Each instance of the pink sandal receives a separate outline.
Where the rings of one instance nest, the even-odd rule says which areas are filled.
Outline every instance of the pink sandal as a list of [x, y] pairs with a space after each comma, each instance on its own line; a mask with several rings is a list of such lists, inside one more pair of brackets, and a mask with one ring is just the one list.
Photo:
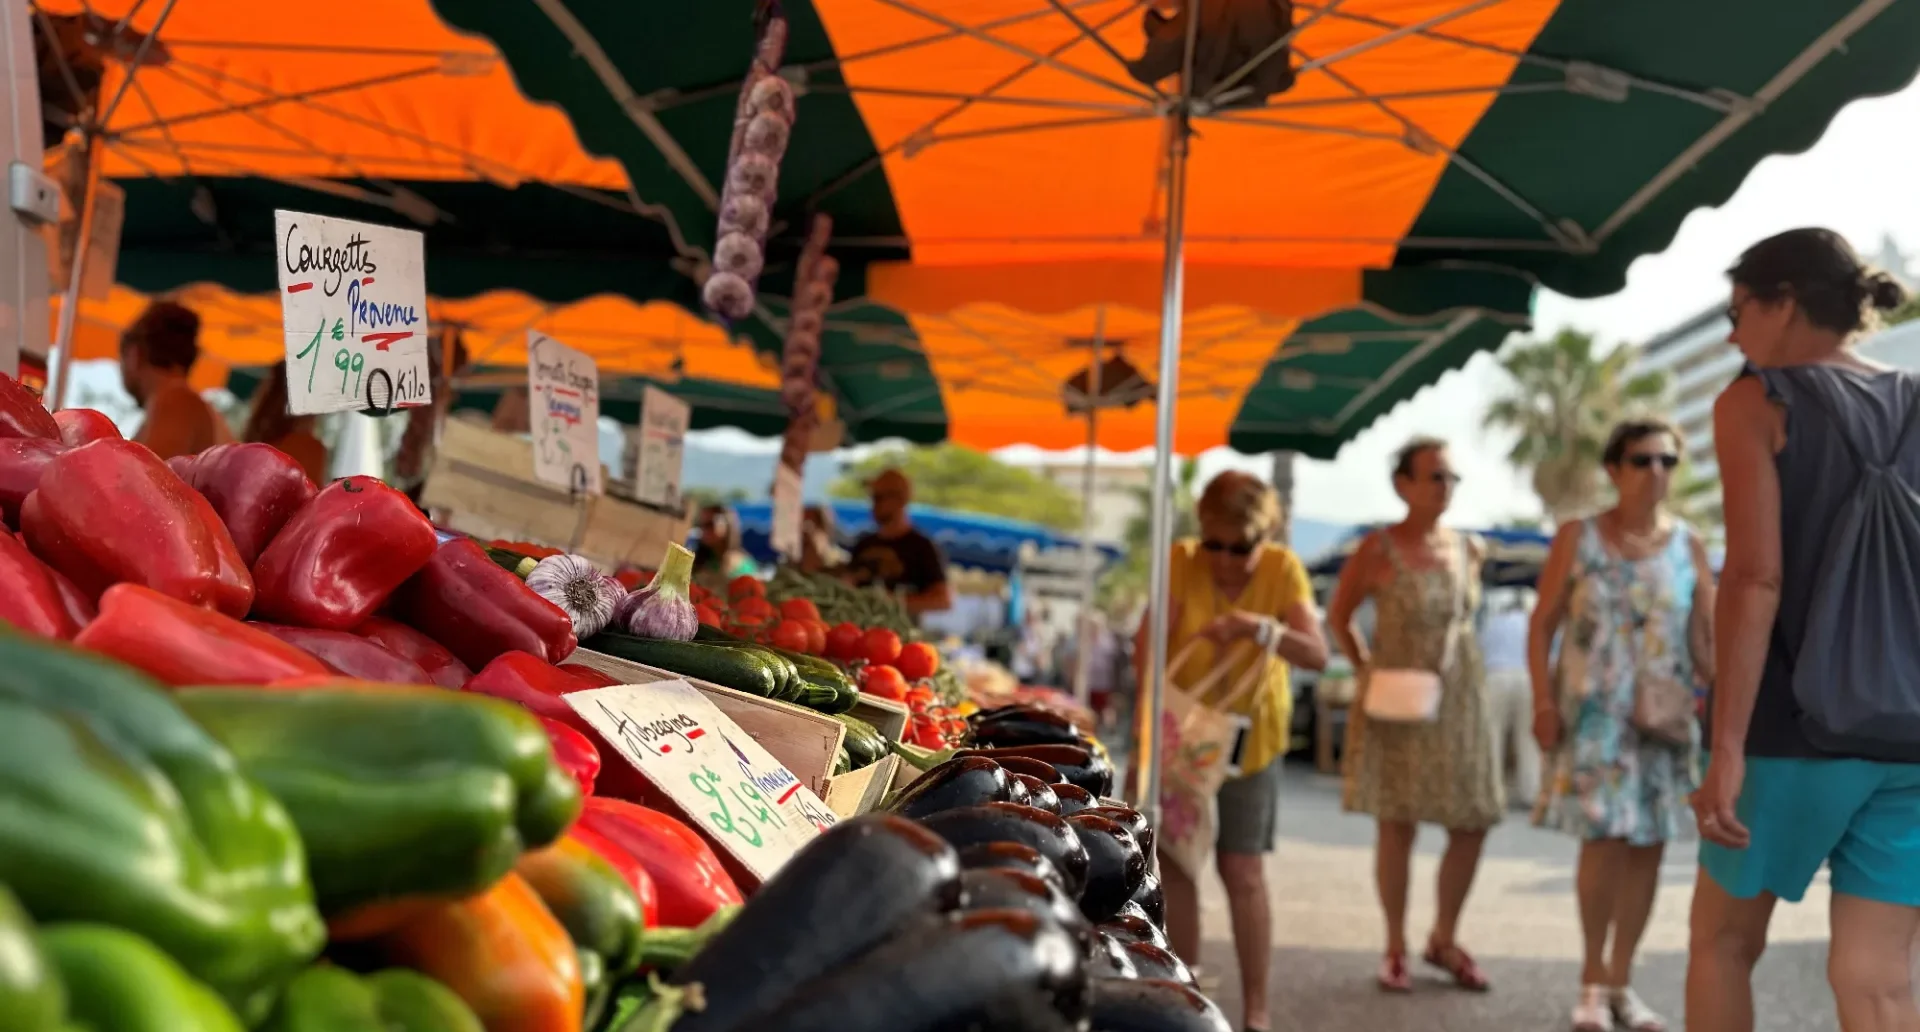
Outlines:
[[1490, 988], [1490, 983], [1470, 954], [1455, 943], [1443, 947], [1430, 943], [1423, 957], [1424, 962], [1448, 974], [1459, 988], [1475, 992], [1487, 992]]
[[1408, 968], [1405, 954], [1400, 952], [1390, 952], [1384, 955], [1377, 977], [1379, 987], [1383, 992], [1407, 993], [1412, 991], [1412, 980]]

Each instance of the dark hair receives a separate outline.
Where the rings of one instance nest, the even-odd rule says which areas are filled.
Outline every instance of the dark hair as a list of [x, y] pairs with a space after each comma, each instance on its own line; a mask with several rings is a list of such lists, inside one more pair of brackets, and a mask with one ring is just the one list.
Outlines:
[[157, 368], [171, 370], [190, 370], [198, 356], [197, 338], [201, 323], [200, 318], [190, 309], [172, 301], [156, 301], [150, 305], [124, 333], [122, 347], [134, 346], [148, 363]]
[[1602, 454], [1602, 461], [1604, 466], [1616, 466], [1624, 461], [1627, 449], [1638, 442], [1647, 438], [1662, 435], [1671, 436], [1682, 454], [1685, 450], [1684, 434], [1672, 424], [1662, 419], [1645, 418], [1625, 420], [1617, 424], [1610, 433]]
[[1875, 270], [1863, 262], [1849, 243], [1834, 231], [1822, 228], [1801, 228], [1777, 234], [1748, 248], [1728, 273], [1731, 280], [1765, 302], [1775, 302], [1790, 296], [1815, 326], [1843, 334], [1855, 333], [1868, 323], [1868, 309], [1893, 310], [1907, 301], [1907, 289], [1886, 272]]
[[1426, 452], [1443, 450], [1448, 447], [1447, 442], [1436, 437], [1426, 436], [1419, 436], [1412, 439], [1398, 449], [1394, 456], [1393, 476], [1397, 478], [1411, 477], [1419, 455]]
[[267, 374], [254, 393], [241, 437], [244, 443], [273, 443], [288, 435], [292, 430], [295, 420], [287, 411], [287, 383], [284, 363], [277, 363], [269, 368]]

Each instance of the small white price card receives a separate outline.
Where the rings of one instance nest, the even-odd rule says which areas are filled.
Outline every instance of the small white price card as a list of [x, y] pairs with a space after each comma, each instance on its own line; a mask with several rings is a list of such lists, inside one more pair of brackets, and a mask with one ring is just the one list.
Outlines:
[[684, 456], [684, 440], [690, 424], [690, 408], [686, 402], [663, 390], [650, 386], [643, 389], [640, 423], [634, 435], [633, 465], [634, 497], [640, 501], [670, 509], [679, 508]]
[[297, 415], [363, 410], [381, 413], [428, 404], [431, 400], [422, 236], [419, 232], [277, 209], [275, 220], [290, 412]]
[[802, 550], [802, 525], [803, 521], [802, 480], [800, 473], [776, 460], [774, 482], [772, 490], [772, 522], [770, 542], [775, 551], [783, 557], [798, 559]]
[[589, 356], [538, 331], [530, 329], [527, 341], [530, 418], [536, 478], [578, 494], [600, 494], [602, 490], [598, 421], [599, 409], [597, 366]]
[[838, 820], [825, 804], [695, 688], [683, 681], [673, 680], [640, 685], [625, 685], [566, 694], [563, 698], [654, 785], [761, 881], [768, 879], [789, 857]]

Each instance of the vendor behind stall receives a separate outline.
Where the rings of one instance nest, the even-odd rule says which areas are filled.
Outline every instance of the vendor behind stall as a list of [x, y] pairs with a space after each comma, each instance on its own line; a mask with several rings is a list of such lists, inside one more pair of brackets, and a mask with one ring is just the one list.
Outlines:
[[192, 311], [172, 301], [156, 301], [122, 334], [120, 355], [123, 385], [146, 414], [135, 440], [146, 445], [162, 459], [195, 454], [215, 445], [232, 442], [232, 434], [224, 419], [188, 384], [188, 376], [198, 356], [199, 317]]
[[698, 521], [698, 539], [694, 554], [693, 573], [695, 582], [712, 591], [725, 595], [730, 581], [735, 577], [754, 574], [756, 570], [754, 559], [740, 547], [739, 518], [730, 507], [715, 504], [701, 509]]
[[905, 606], [915, 618], [926, 612], [950, 610], [954, 601], [947, 576], [945, 559], [937, 545], [912, 525], [908, 508], [912, 492], [910, 479], [897, 470], [887, 470], [869, 484], [875, 530], [860, 537], [853, 546], [847, 577], [858, 586], [879, 583], [894, 591], [905, 590]]

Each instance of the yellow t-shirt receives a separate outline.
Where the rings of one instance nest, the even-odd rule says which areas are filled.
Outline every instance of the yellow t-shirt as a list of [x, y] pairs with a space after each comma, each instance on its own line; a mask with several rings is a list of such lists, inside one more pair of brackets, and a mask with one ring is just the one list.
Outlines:
[[[1197, 541], [1185, 540], [1175, 543], [1170, 564], [1170, 593], [1179, 610], [1179, 623], [1171, 629], [1168, 656], [1172, 659], [1216, 617], [1235, 608], [1280, 619], [1293, 605], [1313, 598], [1306, 568], [1289, 548], [1275, 545], [1263, 546], [1254, 574], [1238, 598], [1230, 600], [1214, 585], [1205, 555]], [[1277, 658], [1267, 673], [1264, 685], [1255, 687], [1233, 710], [1253, 718], [1241, 764], [1244, 774], [1260, 771], [1284, 754], [1289, 743], [1292, 702], [1288, 665]], [[1232, 692], [1262, 655], [1257, 645], [1250, 640], [1235, 643], [1226, 650], [1231, 669], [1208, 694], [1208, 701], [1218, 701]], [[1169, 669], [1168, 679], [1175, 684], [1193, 684], [1216, 669], [1218, 646], [1203, 640], [1182, 669]]]

